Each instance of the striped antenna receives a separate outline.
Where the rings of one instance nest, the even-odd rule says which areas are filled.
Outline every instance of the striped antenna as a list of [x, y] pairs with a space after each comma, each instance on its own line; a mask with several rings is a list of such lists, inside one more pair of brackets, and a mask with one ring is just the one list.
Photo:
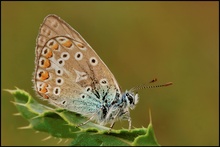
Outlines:
[[137, 85], [139, 86], [134, 87], [131, 89], [129, 90], [132, 91], [136, 91], [147, 88], [155, 88], [169, 86], [173, 84], [172, 82], [164, 83], [166, 84], [154, 85], [148, 85], [157, 81], [157, 78], [156, 78], [152, 80], [147, 84]]

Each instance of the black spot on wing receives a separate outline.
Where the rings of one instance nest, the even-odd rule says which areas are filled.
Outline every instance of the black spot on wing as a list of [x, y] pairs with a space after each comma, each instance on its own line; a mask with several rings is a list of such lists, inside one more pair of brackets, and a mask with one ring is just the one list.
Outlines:
[[93, 92], [95, 96], [99, 99], [100, 99], [100, 95], [98, 91], [97, 90], [93, 90], [95, 91]]

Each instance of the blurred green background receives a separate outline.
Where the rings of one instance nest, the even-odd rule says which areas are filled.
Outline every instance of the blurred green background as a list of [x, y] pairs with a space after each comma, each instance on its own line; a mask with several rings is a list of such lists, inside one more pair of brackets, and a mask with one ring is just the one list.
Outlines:
[[[124, 90], [151, 80], [157, 76], [159, 84], [171, 81], [175, 84], [169, 87], [143, 90], [139, 91], [140, 101], [135, 110], [130, 111], [134, 127], [146, 127], [149, 123], [149, 108], [151, 109], [154, 129], [158, 142], [162, 145], [219, 145], [219, 81], [219, 15], [218, 2], [102, 2], [1, 2], [2, 38], [2, 64], [2, 75], [1, 79], [2, 89], [14, 89], [16, 86], [29, 92], [32, 96], [36, 97], [35, 93], [32, 88], [32, 74], [34, 71], [35, 49], [36, 39], [40, 25], [47, 14], [55, 14], [59, 16], [77, 30], [94, 49], [110, 69], [115, 76], [120, 85]], [[28, 122], [19, 116], [12, 116], [18, 111], [10, 101], [14, 100], [11, 95], [5, 91], [1, 91], [1, 137], [2, 145], [66, 145], [70, 142], [57, 144], [59, 140], [54, 138], [46, 141], [41, 140], [49, 135], [46, 133], [37, 133], [33, 130], [19, 130], [18, 127], [27, 126]], [[126, 121], [116, 122], [115, 129], [127, 128], [128, 124]]]

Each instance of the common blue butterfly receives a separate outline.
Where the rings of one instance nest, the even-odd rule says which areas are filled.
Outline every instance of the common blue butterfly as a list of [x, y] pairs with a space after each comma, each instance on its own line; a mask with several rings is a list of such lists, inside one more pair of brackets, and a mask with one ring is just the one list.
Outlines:
[[[78, 126], [88, 123], [86, 122], [93, 120], [102, 125], [110, 124], [110, 129], [112, 128], [115, 122], [120, 119], [128, 120], [129, 124], [129, 130], [131, 127], [131, 120], [129, 110], [134, 108], [138, 101], [138, 95], [135, 90], [142, 88], [151, 88], [144, 85], [122, 92], [114, 76], [105, 64], [88, 43], [84, 40], [80, 34], [64, 21], [56, 15], [48, 15], [44, 20], [44, 21], [40, 28], [39, 34], [37, 38], [36, 51], [36, 57], [35, 62], [36, 66], [34, 74], [34, 85], [35, 89], [39, 95], [54, 105], [80, 114], [89, 118], [89, 120]], [[173, 83], [168, 83], [160, 86], [167, 86]]]

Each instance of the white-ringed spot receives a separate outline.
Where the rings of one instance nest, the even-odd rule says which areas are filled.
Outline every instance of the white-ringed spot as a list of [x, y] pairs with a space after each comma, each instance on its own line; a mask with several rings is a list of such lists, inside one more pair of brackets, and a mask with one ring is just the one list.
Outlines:
[[69, 39], [65, 42], [61, 44], [67, 48], [71, 48], [73, 44], [72, 43]]
[[61, 58], [65, 60], [67, 60], [71, 57], [70, 56], [68, 52], [65, 52], [61, 53]]
[[107, 85], [108, 85], [108, 83], [107, 79], [103, 78], [105, 79], [101, 79], [100, 82], [100, 84], [104, 86]]
[[60, 87], [55, 87], [53, 90], [53, 94], [58, 95], [59, 95], [61, 91]]
[[52, 39], [47, 42], [47, 46], [53, 50], [59, 50], [59, 44], [54, 40]]
[[65, 61], [64, 60], [60, 58], [60, 59], [57, 60], [57, 62], [60, 66], [64, 66], [65, 65]]
[[46, 47], [44, 47], [42, 51], [42, 55], [47, 58], [51, 58], [53, 55], [52, 51], [48, 48]]
[[64, 81], [61, 77], [57, 77], [59, 78], [56, 78], [56, 83], [57, 85], [61, 85], [65, 82]]
[[60, 103], [63, 105], [65, 105], [67, 101], [65, 100], [64, 100]]
[[56, 69], [56, 75], [61, 76], [63, 75], [63, 70], [59, 69]]
[[61, 44], [65, 43], [68, 39], [65, 37], [57, 37], [56, 40]]
[[50, 77], [49, 72], [41, 70], [39, 70], [39, 72], [37, 74], [38, 79], [42, 81], [46, 80]]
[[73, 44], [68, 38], [64, 37], [57, 37], [56, 40], [63, 46], [68, 49], [71, 49], [73, 46]]
[[45, 68], [47, 68], [51, 66], [50, 60], [45, 58], [40, 58], [39, 63], [40, 67]]
[[96, 66], [98, 64], [98, 60], [94, 57], [91, 57], [90, 60], [89, 60], [91, 65]]
[[80, 60], [83, 58], [83, 54], [80, 52], [76, 52], [75, 55], [75, 59], [79, 61]]
[[50, 86], [46, 83], [41, 83], [39, 87], [38, 86], [38, 91], [43, 94], [44, 94], [48, 92], [48, 87]]
[[76, 42], [77, 47], [82, 50], [86, 50], [85, 44], [84, 46], [82, 43], [80, 43]]
[[84, 98], [83, 99], [87, 96], [85, 94], [81, 94], [80, 97], [80, 98]]
[[84, 89], [88, 92], [90, 92], [92, 90], [91, 86], [88, 86]]

